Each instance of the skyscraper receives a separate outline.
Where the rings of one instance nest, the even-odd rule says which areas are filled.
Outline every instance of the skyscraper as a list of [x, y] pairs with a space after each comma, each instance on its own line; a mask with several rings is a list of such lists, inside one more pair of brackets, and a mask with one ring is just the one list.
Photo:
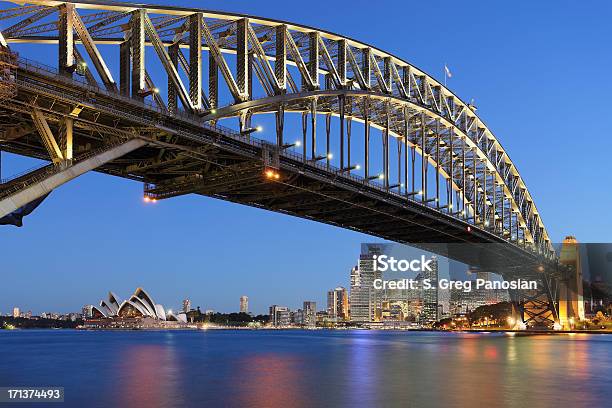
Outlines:
[[248, 296], [244, 295], [240, 297], [240, 312], [243, 313], [248, 313]]
[[375, 290], [373, 285], [375, 280], [381, 278], [381, 272], [375, 269], [374, 255], [380, 255], [382, 252], [380, 246], [367, 244], [365, 250], [360, 256], [358, 266], [351, 270], [350, 309], [350, 320], [354, 322], [371, 322], [379, 320], [379, 314], [381, 307], [382, 294]]
[[427, 269], [422, 272], [424, 280], [429, 280], [430, 287], [429, 289], [423, 288], [423, 310], [421, 318], [421, 322], [424, 324], [433, 324], [439, 319], [438, 312], [438, 262], [437, 257], [434, 256], [430, 265], [430, 270]]
[[19, 307], [14, 307], [13, 310], [13, 317], [15, 318], [19, 318], [20, 316], [20, 311]]
[[184, 299], [182, 304], [182, 308], [183, 312], [187, 313], [188, 312], [191, 310], [191, 303], [190, 299]]
[[343, 321], [348, 320], [349, 316], [349, 308], [348, 293], [345, 287], [336, 287], [335, 289], [328, 291], [327, 302], [327, 309], [329, 317], [333, 318], [337, 321]]
[[316, 326], [316, 302], [310, 301], [303, 301], [303, 319], [302, 323], [306, 326]]

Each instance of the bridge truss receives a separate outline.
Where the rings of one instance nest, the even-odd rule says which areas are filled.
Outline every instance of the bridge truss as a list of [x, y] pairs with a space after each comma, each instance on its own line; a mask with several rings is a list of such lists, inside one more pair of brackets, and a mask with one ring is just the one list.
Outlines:
[[[404, 243], [503, 243], [507, 262], [527, 261], [539, 279], [548, 273], [535, 269], [537, 264], [555, 269], [555, 253], [535, 203], [517, 169], [501, 144], [470, 106], [424, 72], [393, 55], [366, 44], [329, 32], [286, 22], [221, 12], [97, 1], [68, 2], [32, 0], [18, 7], [6, 1], [0, 13], [0, 43], [4, 52], [40, 53], [47, 64], [55, 58], [53, 67], [18, 57], [13, 79], [18, 92], [1, 100], [0, 143], [5, 151], [51, 161], [50, 165], [0, 183], [0, 218], [90, 169], [143, 182], [147, 199], [157, 200], [192, 193], [210, 196], [344, 227]], [[546, 312], [531, 319], [538, 323], [555, 321], [554, 293], [544, 293]], [[269, 140], [259, 140], [255, 119], [268, 116], [275, 130]], [[519, 296], [515, 301], [525, 306], [533, 299]], [[231, 130], [221, 124], [236, 123]]]

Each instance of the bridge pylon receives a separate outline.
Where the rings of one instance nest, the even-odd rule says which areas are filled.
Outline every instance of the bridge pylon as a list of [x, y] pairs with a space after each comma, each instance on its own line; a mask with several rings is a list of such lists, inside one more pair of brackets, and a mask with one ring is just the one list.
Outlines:
[[560, 264], [565, 266], [563, 276], [559, 283], [559, 318], [562, 329], [567, 330], [573, 329], [578, 322], [585, 319], [585, 315], [583, 297], [583, 288], [582, 273], [580, 257], [580, 248], [578, 242], [574, 236], [568, 236], [563, 240], [560, 256]]

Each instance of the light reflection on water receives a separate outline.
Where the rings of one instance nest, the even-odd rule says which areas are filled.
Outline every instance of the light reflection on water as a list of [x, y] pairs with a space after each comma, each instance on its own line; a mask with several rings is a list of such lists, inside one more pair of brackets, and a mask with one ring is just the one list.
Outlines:
[[74, 407], [264, 407], [268, 408], [283, 407], [458, 406], [546, 407], [551, 406], [609, 406], [612, 395], [612, 335], [561, 335], [511, 336], [499, 334], [353, 331], [218, 331], [194, 332], [86, 332], [64, 331], [0, 331], [0, 386], [64, 386], [67, 406]]

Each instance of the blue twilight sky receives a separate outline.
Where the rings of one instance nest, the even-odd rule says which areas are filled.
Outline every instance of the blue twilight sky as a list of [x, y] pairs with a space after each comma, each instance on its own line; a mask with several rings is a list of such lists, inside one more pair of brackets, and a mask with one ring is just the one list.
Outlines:
[[[405, 59], [441, 80], [445, 62], [454, 74], [447, 85], [465, 101], [475, 98], [479, 114], [501, 141], [525, 179], [554, 241], [573, 233], [582, 242], [610, 242], [612, 219], [609, 215], [612, 132], [609, 96], [612, 92], [612, 53], [610, 48], [612, 3], [603, 0], [580, 4], [572, 1], [460, 2], [353, 1], [350, 8], [341, 2], [311, 0], [309, 9], [287, 1], [164, 1], [152, 2], [240, 12], [300, 23], [339, 33], [374, 45]], [[271, 303], [297, 307], [305, 300], [315, 300], [322, 308], [327, 288], [348, 284], [349, 270], [356, 262], [361, 242], [377, 241], [368, 236], [265, 211], [198, 196], [181, 197], [151, 205], [143, 205], [141, 184], [98, 174], [88, 174], [58, 189], [25, 222], [24, 228], [0, 227], [0, 313], [7, 313], [14, 305], [38, 313], [45, 311], [73, 311], [88, 303], [95, 303], [110, 290], [125, 298], [138, 286], [144, 286], [158, 302], [175, 309], [183, 298], [190, 298], [195, 306], [223, 311], [237, 311], [239, 295], [248, 294], [253, 312], [265, 312]], [[4, 155], [3, 173], [5, 177], [32, 165], [28, 162]], [[57, 56], [35, 56], [53, 65]]]

